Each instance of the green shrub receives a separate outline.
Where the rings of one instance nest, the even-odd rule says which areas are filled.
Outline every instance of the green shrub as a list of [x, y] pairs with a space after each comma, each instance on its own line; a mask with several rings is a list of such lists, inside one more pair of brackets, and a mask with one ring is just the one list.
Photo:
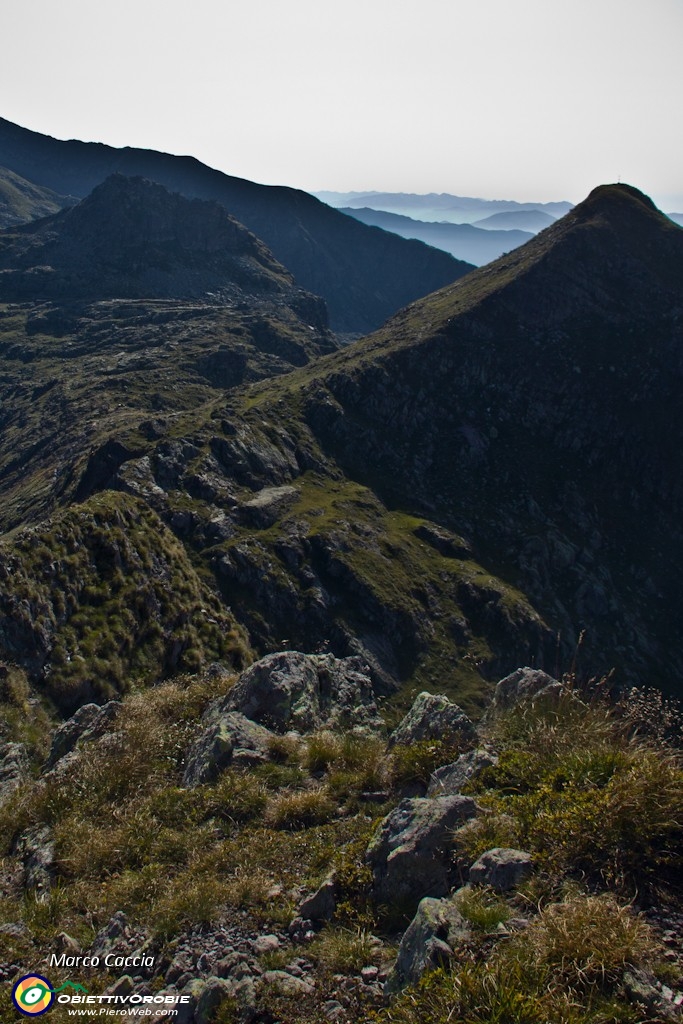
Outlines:
[[470, 787], [481, 803], [494, 812], [490, 819], [476, 822], [458, 835], [461, 848], [473, 859], [490, 845], [520, 845], [536, 853], [539, 864], [554, 872], [583, 873], [623, 887], [657, 883], [683, 866], [683, 766], [677, 752], [632, 736], [605, 705], [591, 706], [570, 698], [559, 709], [512, 714], [503, 724], [504, 734], [512, 745], [502, 751], [498, 764], [485, 769]]

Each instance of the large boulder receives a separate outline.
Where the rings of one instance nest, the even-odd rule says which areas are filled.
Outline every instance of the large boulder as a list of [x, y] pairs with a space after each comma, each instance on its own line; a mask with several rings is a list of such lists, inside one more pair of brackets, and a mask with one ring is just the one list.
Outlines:
[[399, 948], [396, 962], [385, 983], [385, 994], [392, 994], [406, 986], [416, 984], [426, 970], [437, 966], [450, 958], [454, 947], [469, 937], [470, 929], [467, 922], [451, 900], [426, 897], [420, 901], [415, 916], [403, 936]]
[[373, 871], [372, 896], [378, 902], [396, 902], [415, 905], [425, 896], [444, 896], [449, 892], [453, 879], [452, 838], [454, 830], [476, 815], [478, 808], [474, 800], [464, 796], [450, 796], [430, 799], [422, 798], [405, 799], [380, 823], [366, 851], [366, 861]]
[[240, 712], [222, 712], [214, 705], [205, 715], [201, 722], [202, 730], [188, 752], [182, 785], [190, 787], [215, 781], [221, 772], [231, 765], [247, 765], [265, 761], [269, 754], [269, 746], [274, 734], [263, 726], [248, 719]]
[[296, 652], [279, 652], [264, 657], [246, 670], [222, 702], [221, 710], [238, 712], [278, 733], [292, 730], [307, 734], [322, 727], [341, 729], [364, 728], [380, 729], [381, 725], [369, 672], [363, 661], [356, 657], [338, 659], [329, 654], [313, 655]]
[[392, 734], [389, 740], [390, 747], [396, 744], [408, 745], [423, 740], [436, 740], [453, 741], [469, 747], [476, 742], [477, 736], [475, 727], [463, 710], [444, 695], [438, 695], [422, 692], [415, 699], [411, 708]]
[[484, 717], [488, 720], [500, 712], [513, 708], [521, 703], [546, 699], [551, 700], [557, 700], [564, 688], [560, 682], [542, 670], [525, 667], [518, 669], [498, 682], [495, 689], [492, 701]]

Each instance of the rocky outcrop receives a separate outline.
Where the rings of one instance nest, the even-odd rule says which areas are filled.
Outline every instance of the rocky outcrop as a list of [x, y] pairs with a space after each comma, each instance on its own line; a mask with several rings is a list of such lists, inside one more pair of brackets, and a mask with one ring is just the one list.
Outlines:
[[75, 749], [78, 744], [92, 741], [110, 730], [122, 705], [120, 701], [110, 701], [102, 706], [92, 703], [81, 706], [74, 715], [60, 726], [53, 735], [50, 752], [45, 766], [46, 770], [52, 769], [60, 759]]
[[215, 704], [205, 715], [202, 721], [203, 730], [188, 752], [182, 785], [190, 787], [214, 781], [222, 771], [231, 765], [252, 765], [266, 760], [273, 734], [270, 730], [248, 719], [239, 712], [223, 712]]
[[477, 814], [478, 808], [474, 800], [464, 796], [405, 799], [381, 822], [366, 851], [365, 860], [373, 872], [372, 897], [379, 902], [402, 902], [415, 904], [425, 896], [442, 896], [448, 893], [453, 880], [452, 845], [452, 831]]
[[331, 655], [313, 655], [296, 652], [280, 652], [266, 656], [244, 671], [221, 705], [221, 711], [236, 711], [278, 733], [290, 730], [307, 733], [323, 727], [343, 729], [379, 729], [381, 725], [370, 677], [364, 664], [359, 658], [338, 659]]
[[51, 829], [46, 826], [35, 826], [24, 831], [18, 839], [16, 848], [20, 855], [24, 870], [23, 884], [26, 889], [34, 891], [38, 894], [43, 894], [48, 892], [52, 886], [56, 872], [55, 855], [55, 843]]
[[452, 702], [444, 695], [422, 692], [416, 698], [410, 710], [391, 735], [389, 742], [390, 747], [396, 744], [407, 745], [424, 740], [440, 740], [457, 743], [467, 747], [476, 741], [477, 735], [474, 725], [460, 707]]
[[385, 994], [393, 994], [408, 985], [415, 985], [425, 971], [447, 963], [451, 959], [454, 947], [469, 937], [470, 931], [468, 924], [452, 901], [427, 897], [420, 901], [415, 916], [401, 939], [396, 962], [385, 984]]

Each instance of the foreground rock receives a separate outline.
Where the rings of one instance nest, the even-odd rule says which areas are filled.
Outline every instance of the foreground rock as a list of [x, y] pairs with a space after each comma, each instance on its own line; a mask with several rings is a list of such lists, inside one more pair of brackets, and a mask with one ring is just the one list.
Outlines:
[[461, 793], [463, 787], [468, 781], [472, 780], [485, 768], [494, 765], [497, 761], [497, 756], [484, 748], [461, 754], [454, 763], [439, 768], [432, 774], [427, 792], [427, 797], [455, 795]]
[[421, 899], [414, 918], [402, 938], [395, 965], [385, 984], [385, 994], [392, 994], [406, 986], [416, 984], [426, 969], [433, 969], [451, 958], [454, 947], [470, 936], [469, 926], [451, 900], [428, 898]]
[[512, 708], [523, 702], [531, 700], [535, 701], [540, 699], [557, 700], [564, 689], [563, 685], [557, 680], [542, 670], [525, 667], [518, 669], [498, 682], [495, 689], [492, 701], [484, 717], [487, 722], [498, 713]]
[[415, 905], [425, 896], [444, 896], [449, 892], [453, 880], [452, 841], [453, 830], [476, 815], [478, 808], [474, 800], [463, 795], [428, 799], [424, 798], [405, 799], [381, 822], [366, 851], [366, 861], [373, 870], [372, 897], [379, 902], [406, 903]]
[[470, 868], [469, 877], [470, 884], [479, 884], [488, 885], [500, 891], [507, 891], [515, 888], [528, 878], [532, 872], [532, 859], [531, 854], [520, 850], [505, 848], [494, 848], [483, 853]]
[[438, 695], [422, 692], [416, 698], [411, 708], [392, 734], [389, 741], [390, 746], [397, 744], [407, 745], [424, 740], [439, 740], [458, 743], [465, 747], [474, 744], [477, 738], [476, 729], [471, 721], [458, 705], [453, 703], [444, 695]]
[[94, 740], [110, 729], [122, 705], [120, 701], [111, 701], [102, 706], [94, 703], [85, 704], [78, 709], [73, 716], [63, 723], [55, 732], [52, 738], [51, 748], [45, 767], [48, 770], [54, 767], [59, 760], [76, 748], [79, 744]]
[[280, 652], [264, 657], [246, 670], [221, 704], [221, 710], [239, 712], [248, 718], [280, 734], [290, 730], [307, 733], [323, 727], [339, 729], [365, 728], [377, 730], [382, 727], [367, 666], [357, 657], [338, 659], [331, 655], [313, 655], [296, 652]]
[[224, 769], [231, 765], [252, 765], [268, 759], [269, 746], [274, 733], [237, 712], [221, 712], [219, 705], [213, 705], [205, 714], [202, 721], [203, 730], [188, 752], [183, 780], [183, 785], [190, 787], [214, 781]]

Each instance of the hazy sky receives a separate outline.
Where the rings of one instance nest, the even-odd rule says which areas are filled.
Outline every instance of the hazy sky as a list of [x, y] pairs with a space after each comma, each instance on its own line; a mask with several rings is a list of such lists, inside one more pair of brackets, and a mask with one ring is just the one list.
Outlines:
[[683, 136], [679, 121], [683, 87], [683, 0], [288, 0], [120, 0], [116, 4], [92, 0], [24, 0], [3, 6], [3, 57], [0, 63], [0, 116], [53, 136], [146, 147], [195, 156], [220, 170], [261, 182], [315, 189], [443, 192], [522, 200], [581, 199], [595, 184], [621, 179], [642, 188], [668, 210], [683, 210]]

